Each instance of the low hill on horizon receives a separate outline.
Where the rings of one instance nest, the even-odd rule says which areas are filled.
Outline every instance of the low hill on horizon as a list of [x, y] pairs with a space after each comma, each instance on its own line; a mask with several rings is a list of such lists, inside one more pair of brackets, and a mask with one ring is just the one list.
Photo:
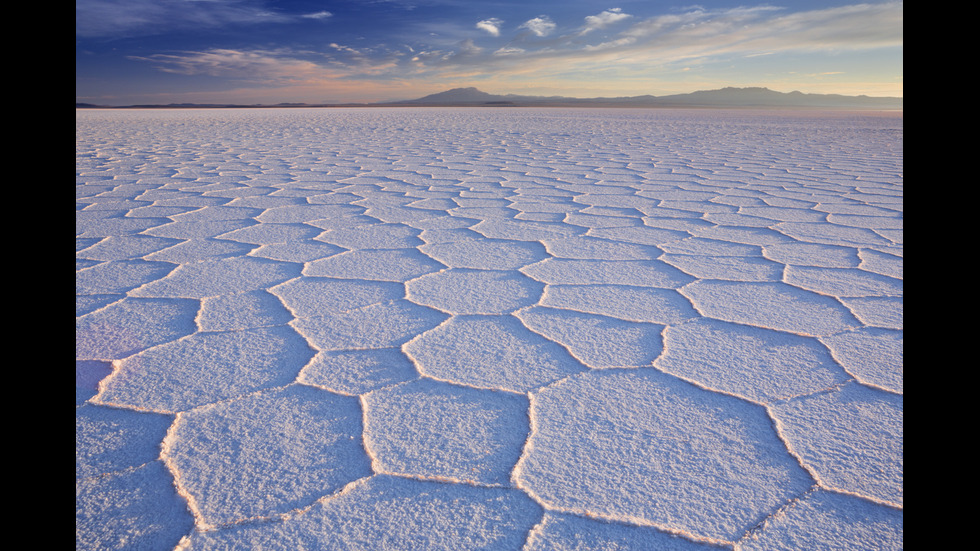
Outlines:
[[726, 88], [663, 96], [643, 95], [639, 96], [580, 98], [557, 96], [536, 96], [509, 94], [500, 95], [483, 92], [474, 87], [452, 89], [415, 99], [370, 103], [324, 103], [320, 104], [286, 103], [263, 105], [207, 104], [188, 104], [105, 106], [86, 103], [76, 103], [76, 108], [253, 108], [276, 107], [349, 107], [436, 106], [501, 106], [530, 107], [534, 106], [577, 107], [698, 107], [731, 108], [808, 108], [841, 109], [903, 110], [903, 97], [873, 97], [864, 95], [852, 96], [833, 94], [813, 94], [796, 91], [786, 93], [774, 91], [764, 87]]
[[683, 107], [801, 107], [891, 109], [902, 109], [903, 97], [892, 97], [850, 96], [834, 94], [807, 94], [797, 91], [786, 93], [774, 91], [763, 87], [738, 88], [734, 87], [662, 96], [647, 95], [623, 97], [576, 98], [557, 96], [527, 96], [511, 94], [497, 95], [483, 92], [474, 87], [453, 89], [412, 100], [386, 102], [387, 105], [548, 105]]

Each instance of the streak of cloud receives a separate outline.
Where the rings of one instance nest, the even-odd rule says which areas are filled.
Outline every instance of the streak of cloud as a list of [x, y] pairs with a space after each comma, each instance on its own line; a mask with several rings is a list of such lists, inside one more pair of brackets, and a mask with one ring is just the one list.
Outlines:
[[556, 25], [547, 15], [542, 15], [527, 21], [518, 27], [527, 29], [538, 37], [543, 37], [552, 33], [556, 29]]
[[203, 75], [228, 77], [259, 82], [270, 83], [301, 80], [311, 78], [320, 78], [341, 76], [337, 71], [329, 71], [316, 63], [284, 55], [284, 52], [258, 50], [248, 51], [228, 49], [213, 49], [208, 51], [186, 52], [175, 54], [157, 54], [141, 57], [131, 55], [131, 59], [151, 62], [160, 70], [164, 72], [188, 75]]
[[195, 29], [220, 27], [226, 25], [250, 25], [264, 23], [279, 23], [289, 21], [290, 17], [268, 10], [255, 0], [212, 0], [205, 2], [190, 2], [179, 0], [76, 0], [76, 37], [103, 37], [159, 34], [176, 29]]
[[476, 25], [477, 28], [485, 31], [493, 36], [500, 36], [500, 27], [503, 23], [503, 21], [497, 18], [491, 18], [489, 19], [479, 21]]
[[621, 8], [611, 8], [593, 16], [589, 16], [585, 17], [585, 26], [580, 34], [585, 34], [595, 30], [605, 28], [620, 21], [631, 18], [632, 16], [622, 12]]
[[302, 18], [321, 20], [330, 18], [333, 14], [328, 11], [321, 11], [319, 12], [301, 15]]

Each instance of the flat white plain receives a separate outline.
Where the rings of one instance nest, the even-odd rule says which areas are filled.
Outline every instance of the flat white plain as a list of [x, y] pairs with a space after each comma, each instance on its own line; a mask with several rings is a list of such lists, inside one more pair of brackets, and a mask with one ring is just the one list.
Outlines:
[[898, 549], [902, 548], [903, 136], [901, 113], [716, 110], [374, 108], [350, 109], [76, 110], [76, 547], [97, 549]]

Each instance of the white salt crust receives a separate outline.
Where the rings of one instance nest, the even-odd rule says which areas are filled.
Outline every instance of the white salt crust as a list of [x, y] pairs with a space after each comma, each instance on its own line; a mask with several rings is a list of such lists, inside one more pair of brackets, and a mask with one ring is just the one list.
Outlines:
[[391, 109], [76, 110], [76, 544], [79, 549], [899, 549], [903, 548], [902, 114], [702, 110]]

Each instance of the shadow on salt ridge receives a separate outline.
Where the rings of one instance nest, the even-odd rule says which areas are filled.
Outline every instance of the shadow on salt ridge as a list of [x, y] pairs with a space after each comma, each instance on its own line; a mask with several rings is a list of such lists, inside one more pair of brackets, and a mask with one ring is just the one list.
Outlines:
[[174, 490], [173, 477], [161, 461], [155, 460], [131, 470], [113, 473], [100, 477], [76, 481], [76, 548], [94, 549], [154, 547], [175, 548], [184, 536], [193, 531], [194, 520], [187, 508], [186, 502]]
[[[305, 222], [306, 225], [318, 228], [322, 230], [348, 229], [357, 227], [368, 226], [373, 226], [385, 221], [379, 221], [379, 219], [365, 214], [351, 214], [347, 215], [312, 220]], [[318, 236], [313, 239], [320, 239]]]
[[111, 363], [107, 361], [89, 360], [76, 360], [76, 406], [79, 406], [97, 394], [99, 385], [102, 379], [111, 374], [112, 370]]
[[123, 299], [126, 296], [122, 294], [115, 294], [109, 295], [100, 294], [96, 295], [76, 295], [76, 318], [96, 311], [112, 303]]
[[280, 207], [293, 206], [307, 204], [308, 201], [301, 198], [282, 197], [274, 195], [274, 192], [268, 195], [254, 195], [237, 197], [228, 203], [227, 206], [257, 208], [264, 210]]
[[87, 404], [76, 409], [76, 479], [93, 477], [134, 468], [157, 459], [160, 452], [160, 444], [173, 420], [171, 415], [142, 412]]

